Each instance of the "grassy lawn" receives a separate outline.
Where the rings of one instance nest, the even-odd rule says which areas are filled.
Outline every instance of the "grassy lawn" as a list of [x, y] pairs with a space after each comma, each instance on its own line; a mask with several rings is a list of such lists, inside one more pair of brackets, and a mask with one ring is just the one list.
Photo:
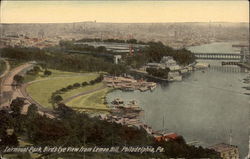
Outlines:
[[77, 109], [85, 109], [83, 108], [89, 109], [104, 110], [108, 110], [107, 106], [104, 104], [104, 100], [106, 95], [111, 89], [112, 88], [105, 88], [98, 91], [82, 96], [80, 96], [74, 99], [67, 103], [66, 103], [67, 105]]
[[71, 72], [59, 71], [61, 70], [47, 69], [53, 73], [49, 76], [44, 76], [43, 71], [44, 71], [43, 69], [41, 73], [40, 71], [38, 75], [32, 75], [26, 74], [24, 77], [24, 81], [25, 83], [28, 82], [36, 80], [44, 79], [49, 78], [59, 77], [68, 76], [73, 76], [80, 75], [80, 73]]
[[80, 93], [88, 91], [102, 87], [104, 84], [102, 83], [98, 83], [94, 85], [89, 85], [84, 87], [80, 87], [76, 89], [74, 89], [63, 94], [60, 95], [64, 98], [62, 99], [66, 99], [74, 95], [76, 95]]
[[[96, 73], [90, 73], [92, 74], [87, 74], [83, 76], [74, 76], [62, 77], [52, 78], [52, 76], [51, 76], [46, 80], [44, 80], [30, 84], [27, 88], [27, 91], [32, 98], [42, 105], [49, 108], [53, 108], [52, 107], [51, 103], [49, 103], [49, 100], [53, 92], [69, 85], [71, 85], [78, 82], [79, 83], [83, 83], [81, 82], [87, 81], [87, 82], [96, 78], [99, 75]], [[71, 94], [67, 94], [66, 96], [70, 96], [75, 94], [69, 93]], [[69, 73], [64, 73], [67, 74], [71, 74]], [[58, 75], [60, 74], [61, 75], [59, 72]], [[52, 74], [53, 76], [53, 71]]]

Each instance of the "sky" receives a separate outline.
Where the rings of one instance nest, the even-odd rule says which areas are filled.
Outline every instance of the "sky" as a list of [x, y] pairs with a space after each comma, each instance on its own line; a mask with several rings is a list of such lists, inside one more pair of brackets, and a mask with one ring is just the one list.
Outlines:
[[175, 22], [249, 22], [249, 1], [243, 1], [189, 1], [182, 0], [178, 1], [120, 1], [115, 0], [111, 1], [1, 1], [1, 23], [54, 23], [77, 22], [89, 21], [123, 23], [132, 23]]

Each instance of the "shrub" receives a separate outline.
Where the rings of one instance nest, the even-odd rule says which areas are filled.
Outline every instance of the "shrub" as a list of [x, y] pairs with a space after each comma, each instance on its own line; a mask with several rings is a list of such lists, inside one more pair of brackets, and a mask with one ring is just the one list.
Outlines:
[[78, 83], [74, 83], [73, 86], [74, 87], [76, 88], [82, 86]]
[[72, 87], [74, 86], [71, 85], [67, 86], [68, 91], [69, 90], [74, 88]]
[[64, 99], [59, 95], [56, 95], [52, 97], [52, 101], [55, 103], [58, 103]]
[[92, 85], [94, 85], [96, 83], [95, 80], [91, 80], [89, 83]]
[[82, 86], [87, 86], [88, 84], [88, 82], [82, 82]]
[[60, 91], [65, 92], [67, 91], [67, 88], [61, 88]]
[[52, 72], [48, 70], [45, 70], [44, 73], [45, 76], [48, 76], [52, 74]]

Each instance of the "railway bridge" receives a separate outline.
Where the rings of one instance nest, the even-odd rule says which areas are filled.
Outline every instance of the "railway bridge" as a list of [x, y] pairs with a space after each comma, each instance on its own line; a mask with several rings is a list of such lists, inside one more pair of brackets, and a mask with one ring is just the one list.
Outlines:
[[232, 60], [240, 62], [244, 62], [247, 58], [247, 55], [243, 53], [194, 53], [194, 54], [196, 58], [196, 59], [209, 60]]

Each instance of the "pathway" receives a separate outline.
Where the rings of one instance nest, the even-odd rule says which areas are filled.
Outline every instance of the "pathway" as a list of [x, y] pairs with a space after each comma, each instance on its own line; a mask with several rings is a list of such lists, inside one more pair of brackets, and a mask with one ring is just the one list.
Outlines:
[[4, 72], [0, 75], [0, 79], [1, 78], [7, 75], [7, 74], [10, 70], [10, 65], [8, 61], [4, 59], [2, 59], [5, 63], [6, 64], [6, 68]]
[[108, 86], [104, 85], [95, 89], [83, 92], [70, 97], [62, 101], [62, 103], [67, 103], [76, 98], [80, 96], [86, 95], [92, 93], [103, 89], [107, 87]]

